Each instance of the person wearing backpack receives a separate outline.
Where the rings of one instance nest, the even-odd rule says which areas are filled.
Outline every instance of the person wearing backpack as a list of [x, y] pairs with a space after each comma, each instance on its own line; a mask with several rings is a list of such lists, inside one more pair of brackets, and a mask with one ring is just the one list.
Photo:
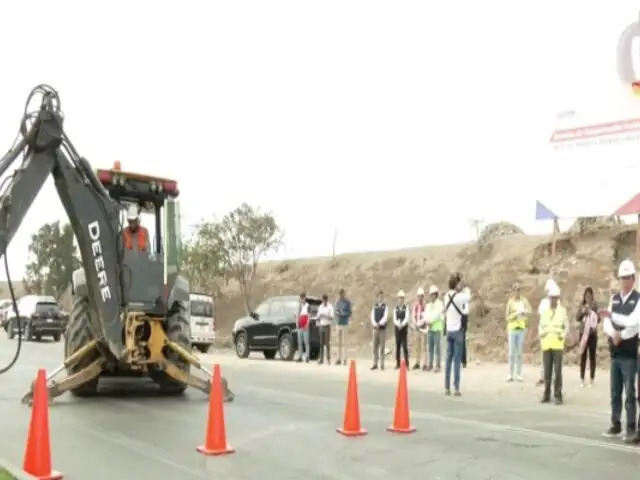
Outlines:
[[470, 298], [470, 294], [467, 288], [463, 290], [463, 285], [459, 274], [454, 274], [449, 279], [448, 285], [449, 290], [444, 297], [444, 310], [446, 334], [447, 347], [445, 367], [445, 395], [451, 395], [451, 375], [453, 369], [453, 378], [454, 396], [461, 396], [460, 386], [461, 382], [461, 369], [464, 341], [463, 319], [465, 310]]

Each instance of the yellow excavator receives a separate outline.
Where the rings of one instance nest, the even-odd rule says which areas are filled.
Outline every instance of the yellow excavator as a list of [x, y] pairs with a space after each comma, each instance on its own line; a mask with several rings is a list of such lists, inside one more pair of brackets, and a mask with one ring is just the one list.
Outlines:
[[[0, 178], [6, 175], [11, 165], [20, 162], [15, 171], [0, 183], [0, 255], [6, 255], [6, 250], [30, 207], [48, 178], [52, 178], [76, 238], [83, 267], [74, 273], [72, 287], [73, 301], [65, 336], [65, 357], [62, 364], [47, 375], [49, 398], [55, 398], [67, 391], [78, 397], [96, 394], [100, 378], [111, 376], [149, 376], [165, 394], [182, 394], [189, 385], [205, 393], [210, 393], [212, 375], [191, 352], [190, 332], [189, 283], [180, 273], [180, 238], [177, 181], [122, 171], [118, 162], [112, 168], [94, 171], [87, 160], [79, 155], [65, 133], [58, 93], [50, 86], [40, 85], [33, 90], [27, 104], [39, 99], [38, 108], [31, 112], [26, 107], [19, 140], [0, 161]], [[154, 226], [146, 244], [127, 241], [124, 211], [133, 207], [153, 220]], [[235, 397], [223, 380], [226, 402]], [[191, 366], [202, 371], [207, 379], [191, 374]], [[23, 398], [23, 402], [31, 403], [32, 389]], [[55, 380], [64, 370], [66, 378]]]

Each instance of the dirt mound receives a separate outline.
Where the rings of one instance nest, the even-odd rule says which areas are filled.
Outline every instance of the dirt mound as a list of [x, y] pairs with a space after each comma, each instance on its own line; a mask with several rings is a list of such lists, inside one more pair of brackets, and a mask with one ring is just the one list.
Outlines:
[[588, 217], [577, 219], [569, 229], [567, 232], [570, 235], [583, 235], [594, 232], [605, 230], [609, 230], [622, 227], [624, 224], [619, 217], [613, 216], [607, 217]]
[[482, 231], [478, 239], [478, 245], [483, 246], [489, 244], [494, 240], [501, 237], [515, 235], [520, 235], [525, 233], [520, 228], [513, 224], [508, 222], [498, 222], [487, 225]]
[[[506, 359], [504, 313], [505, 303], [513, 282], [518, 279], [525, 294], [535, 308], [542, 297], [544, 283], [551, 276], [557, 280], [562, 290], [562, 299], [572, 316], [585, 288], [591, 285], [602, 304], [606, 302], [615, 283], [614, 270], [621, 258], [628, 258], [635, 247], [635, 233], [632, 228], [599, 229], [586, 236], [565, 234], [558, 240], [556, 256], [551, 256], [549, 236], [525, 236], [517, 226], [510, 224], [486, 227], [483, 236], [486, 248], [479, 249], [477, 244], [435, 246], [390, 252], [345, 254], [334, 258], [320, 258], [267, 263], [260, 266], [255, 292], [255, 304], [268, 295], [295, 294], [302, 290], [317, 295], [325, 293], [334, 298], [339, 288], [344, 286], [354, 306], [352, 342], [360, 346], [370, 344], [371, 338], [368, 317], [376, 290], [382, 287], [387, 294], [387, 301], [392, 302], [394, 293], [402, 288], [413, 302], [417, 288], [435, 284], [444, 290], [448, 274], [460, 271], [475, 293], [470, 312], [469, 348], [472, 355], [485, 360], [501, 361]], [[217, 327], [222, 336], [228, 336], [234, 320], [244, 314], [237, 286], [231, 284], [221, 292], [217, 305]], [[538, 359], [537, 319], [533, 319], [527, 335], [527, 350], [534, 359]], [[577, 328], [569, 342], [569, 359], [576, 356]], [[601, 341], [601, 357], [606, 358], [606, 342]]]

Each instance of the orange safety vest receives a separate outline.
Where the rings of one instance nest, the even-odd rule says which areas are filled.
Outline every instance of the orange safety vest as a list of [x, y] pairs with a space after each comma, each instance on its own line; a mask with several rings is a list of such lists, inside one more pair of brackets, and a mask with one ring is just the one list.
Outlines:
[[[137, 231], [138, 245], [138, 249], [141, 253], [147, 251], [148, 247], [148, 231], [145, 227], [139, 226]], [[133, 250], [133, 233], [129, 227], [125, 227], [123, 230], [123, 239], [124, 247], [129, 250]]]

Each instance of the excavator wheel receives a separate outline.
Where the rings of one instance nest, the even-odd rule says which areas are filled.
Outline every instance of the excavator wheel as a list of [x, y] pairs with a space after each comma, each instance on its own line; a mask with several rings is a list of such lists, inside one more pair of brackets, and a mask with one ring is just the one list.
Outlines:
[[[84, 346], [93, 340], [89, 327], [90, 318], [89, 315], [89, 303], [87, 298], [79, 296], [74, 296], [70, 315], [64, 339], [65, 354], [65, 358], [67, 358]], [[71, 394], [76, 397], [84, 397], [93, 395], [97, 393], [99, 378], [96, 378], [74, 389], [70, 390]], [[67, 374], [71, 375], [81, 370], [97, 359], [99, 354], [98, 351], [92, 351], [82, 358], [78, 364], [72, 367], [67, 369]]]
[[[181, 306], [172, 312], [172, 313], [167, 319], [166, 332], [168, 339], [179, 344], [188, 351], [191, 351], [191, 344], [189, 332], [190, 326], [184, 310]], [[161, 370], [150, 369], [149, 374], [151, 378], [159, 387], [162, 392], [167, 394], [178, 395], [182, 394], [186, 389], [187, 385], [174, 380]], [[175, 364], [179, 368], [188, 373], [190, 372], [190, 365], [182, 360], [175, 352], [171, 351], [168, 356], [168, 360]]]

